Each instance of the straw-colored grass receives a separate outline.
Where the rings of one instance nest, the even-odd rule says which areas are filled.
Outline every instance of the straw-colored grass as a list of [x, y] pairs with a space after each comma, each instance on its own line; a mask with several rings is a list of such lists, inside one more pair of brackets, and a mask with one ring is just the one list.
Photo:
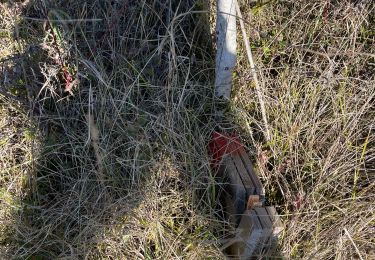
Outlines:
[[375, 218], [374, 211], [375, 149], [375, 36], [374, 31], [375, 5], [369, 1], [282, 1], [255, 6], [251, 9], [243, 2], [242, 6], [248, 26], [262, 84], [272, 141], [266, 142], [264, 136], [264, 126], [245, 53], [239, 52], [239, 66], [236, 77], [238, 82], [233, 104], [232, 112], [257, 160], [258, 169], [266, 188], [270, 202], [279, 206], [286, 228], [281, 241], [281, 250], [286, 257], [313, 259], [370, 259], [374, 257]]
[[[219, 198], [220, 190], [210, 166], [206, 147], [213, 129], [225, 129], [229, 124], [218, 125], [213, 97], [214, 62], [213, 3], [199, 0], [179, 1], [142, 0], [138, 1], [6, 1], [1, 3], [1, 19], [0, 152], [0, 258], [43, 259], [224, 259], [219, 249], [227, 226], [221, 218]], [[268, 143], [264, 137], [265, 129], [244, 46], [240, 46], [232, 101], [226, 110], [226, 117], [238, 132], [251, 153], [267, 192], [268, 204], [277, 205], [286, 229], [279, 240], [279, 253], [287, 258], [322, 259], [371, 259], [374, 255], [375, 219], [374, 210], [375, 138], [374, 134], [375, 56], [375, 10], [372, 1], [302, 1], [239, 1], [258, 71], [271, 138]]]

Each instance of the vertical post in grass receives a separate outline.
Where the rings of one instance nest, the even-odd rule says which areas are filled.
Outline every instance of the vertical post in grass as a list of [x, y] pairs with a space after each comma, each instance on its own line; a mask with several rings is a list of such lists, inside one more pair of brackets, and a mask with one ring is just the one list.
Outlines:
[[235, 0], [217, 0], [217, 22], [216, 26], [217, 46], [216, 66], [215, 87], [215, 96], [222, 99], [229, 101], [231, 92], [233, 70], [236, 64], [237, 33], [236, 30], [236, 11]]

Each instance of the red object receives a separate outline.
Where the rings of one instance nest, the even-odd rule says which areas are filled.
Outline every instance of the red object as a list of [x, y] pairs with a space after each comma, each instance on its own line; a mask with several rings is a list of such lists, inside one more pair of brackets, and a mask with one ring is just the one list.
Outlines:
[[211, 141], [209, 143], [209, 150], [212, 157], [212, 168], [217, 169], [224, 155], [229, 154], [231, 154], [238, 151], [243, 148], [243, 145], [241, 144], [239, 136], [236, 134], [224, 134], [216, 132], [213, 132]]
[[66, 85], [65, 86], [65, 92], [67, 92], [71, 93], [71, 89], [72, 87], [71, 85], [73, 80], [72, 76], [65, 67], [64, 69], [63, 67], [63, 72], [65, 80]]

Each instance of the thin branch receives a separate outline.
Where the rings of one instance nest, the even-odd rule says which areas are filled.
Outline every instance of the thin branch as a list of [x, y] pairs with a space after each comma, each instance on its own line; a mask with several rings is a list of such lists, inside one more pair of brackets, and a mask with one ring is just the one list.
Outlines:
[[265, 105], [263, 97], [263, 93], [259, 82], [253, 57], [251, 50], [250, 45], [245, 28], [241, 11], [240, 10], [239, 5], [237, 0], [235, 0], [235, 3], [237, 11], [237, 15], [239, 18], [241, 29], [246, 50], [251, 70], [253, 77], [255, 83], [256, 91], [259, 101], [261, 109], [262, 117], [265, 129], [265, 136], [267, 141], [271, 140], [270, 134]]
[[362, 257], [360, 252], [358, 248], [354, 242], [349, 232], [345, 227], [344, 230], [349, 239], [354, 247], [360, 259], [363, 260], [363, 257]]

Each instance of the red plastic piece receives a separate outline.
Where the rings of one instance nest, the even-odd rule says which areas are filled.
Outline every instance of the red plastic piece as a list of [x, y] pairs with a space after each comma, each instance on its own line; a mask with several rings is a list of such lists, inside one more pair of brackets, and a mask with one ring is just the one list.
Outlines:
[[243, 148], [243, 146], [240, 141], [240, 139], [238, 135], [233, 133], [231, 134], [224, 134], [216, 132], [213, 132], [211, 141], [209, 143], [209, 149], [212, 159], [212, 168], [217, 169], [224, 155], [229, 154], [231, 154]]

